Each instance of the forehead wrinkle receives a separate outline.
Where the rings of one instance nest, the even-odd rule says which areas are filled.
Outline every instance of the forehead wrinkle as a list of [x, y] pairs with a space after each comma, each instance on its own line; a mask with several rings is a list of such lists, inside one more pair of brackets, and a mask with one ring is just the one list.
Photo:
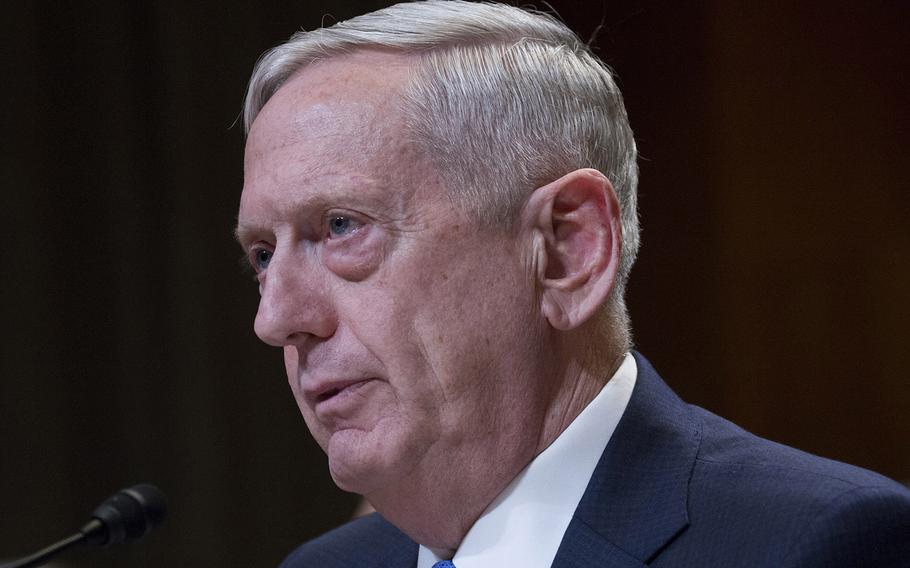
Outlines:
[[[369, 206], [370, 212], [387, 214], [400, 209], [407, 198], [399, 188], [406, 185], [405, 180], [413, 176], [414, 156], [401, 152], [395, 163], [389, 163], [389, 153], [365, 151], [342, 154], [343, 149], [340, 145], [316, 143], [310, 146], [306, 144], [285, 144], [282, 151], [269, 152], [249, 167], [246, 193], [259, 195], [260, 207], [266, 205], [270, 211], [309, 209], [323, 202], [330, 205], [362, 204]], [[384, 144], [386, 150], [403, 145], [398, 137], [383, 136], [381, 140], [371, 144]], [[344, 139], [349, 147], [351, 141]]]
[[358, 50], [311, 63], [292, 74], [263, 107], [253, 124], [248, 141], [253, 151], [250, 158], [298, 144], [317, 155], [324, 154], [336, 159], [345, 153], [379, 154], [379, 143], [387, 145], [404, 137], [401, 128], [404, 122], [400, 107], [405, 89], [409, 83], [413, 64], [413, 57], [376, 50]]
[[285, 177], [280, 183], [273, 186], [278, 191], [268, 191], [258, 198], [257, 208], [246, 215], [238, 226], [245, 227], [258, 225], [265, 229], [276, 222], [291, 222], [313, 214], [321, 214], [331, 208], [354, 209], [382, 220], [391, 219], [401, 207], [403, 199], [399, 192], [387, 191], [392, 181], [389, 176], [374, 177], [357, 174], [338, 174], [305, 169], [302, 175]]
[[[408, 67], [408, 60], [386, 54], [363, 53], [349, 57], [339, 57], [303, 68], [283, 85], [266, 104], [253, 124], [248, 140], [246, 194], [258, 206], [245, 212], [244, 222], [254, 222], [253, 215], [261, 216], [264, 222], [301, 214], [299, 209], [316, 207], [320, 201], [343, 196], [348, 203], [368, 203], [368, 214], [374, 213], [393, 221], [406, 218], [407, 204], [415, 188], [411, 180], [428, 177], [426, 165], [407, 132], [399, 105], [402, 88], [407, 82], [408, 72], [401, 74], [394, 72]], [[370, 178], [352, 178], [353, 172], [369, 172]], [[436, 186], [436, 179], [425, 185]], [[345, 206], [344, 201], [333, 205]]]
[[[284, 170], [295, 175], [315, 175], [323, 171], [348, 171], [361, 169], [365, 166], [379, 166], [374, 170], [382, 172], [388, 169], [387, 155], [392, 148], [401, 148], [406, 137], [402, 131], [396, 116], [370, 101], [336, 101], [327, 103], [286, 105], [285, 112], [275, 112], [268, 116], [269, 127], [257, 129], [249, 139], [247, 147], [247, 172], [254, 178]], [[303, 168], [312, 170], [311, 174], [296, 172]]]

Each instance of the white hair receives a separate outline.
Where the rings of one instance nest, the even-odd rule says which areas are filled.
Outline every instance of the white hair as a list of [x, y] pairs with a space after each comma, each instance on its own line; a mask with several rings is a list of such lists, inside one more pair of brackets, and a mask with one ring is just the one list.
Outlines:
[[398, 4], [320, 29], [295, 33], [289, 40], [264, 54], [256, 65], [248, 87], [243, 120], [247, 132], [265, 103], [295, 72], [314, 61], [362, 49], [377, 49], [418, 55], [415, 72], [405, 90], [402, 108], [407, 126], [460, 205], [486, 223], [512, 224], [515, 214], [534, 189], [575, 170], [588, 167], [601, 171], [613, 184], [621, 207], [622, 249], [619, 276], [607, 305], [615, 337], [626, 349], [630, 343], [624, 297], [625, 285], [639, 247], [639, 226], [637, 212], [637, 151], [620, 92], [610, 71], [570, 29], [550, 15], [501, 4], [468, 2], [460, 0], [430, 0]]

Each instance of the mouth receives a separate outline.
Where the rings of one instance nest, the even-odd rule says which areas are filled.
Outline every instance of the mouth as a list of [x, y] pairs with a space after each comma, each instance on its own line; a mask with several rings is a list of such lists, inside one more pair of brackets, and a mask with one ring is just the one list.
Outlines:
[[317, 395], [315, 399], [317, 403], [323, 402], [333, 397], [341, 392], [342, 388], [332, 388], [327, 391]]
[[321, 385], [307, 393], [308, 397], [317, 405], [319, 405], [333, 399], [342, 398], [355, 392], [374, 379], [371, 378], [346, 381], [340, 381], [328, 383]]

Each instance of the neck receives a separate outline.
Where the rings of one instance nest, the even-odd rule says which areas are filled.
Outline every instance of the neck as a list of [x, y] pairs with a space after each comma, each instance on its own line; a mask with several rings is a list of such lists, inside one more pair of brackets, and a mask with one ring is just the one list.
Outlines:
[[[571, 356], [554, 358], [537, 383], [547, 387], [540, 390], [536, 400], [529, 400], [527, 389], [524, 393], [525, 399], [516, 399], [516, 404], [528, 405], [520, 423], [500, 423], [498, 432], [488, 432], [474, 439], [460, 439], [457, 446], [439, 443], [427, 458], [428, 463], [450, 464], [447, 468], [430, 470], [418, 466], [394, 487], [366, 496], [377, 511], [416, 542], [433, 549], [442, 557], [452, 556], [469, 530], [490, 504], [529, 463], [559, 436], [597, 395], [621, 363], [623, 353], [611, 358], [608, 364], [595, 365], [575, 348]], [[536, 436], [528, 436], [531, 424], [538, 424]], [[566, 338], [565, 345], [580, 345], [572, 338]]]
[[[546, 418], [541, 429], [535, 456], [542, 452], [559, 437], [600, 392], [622, 363], [625, 353], [611, 351], [610, 356], [596, 355], [593, 350], [582, 350], [574, 349], [571, 356], [565, 358], [564, 366], [560, 375], [564, 379], [554, 383], [554, 391]], [[568, 337], [569, 344], [574, 343], [573, 338]]]

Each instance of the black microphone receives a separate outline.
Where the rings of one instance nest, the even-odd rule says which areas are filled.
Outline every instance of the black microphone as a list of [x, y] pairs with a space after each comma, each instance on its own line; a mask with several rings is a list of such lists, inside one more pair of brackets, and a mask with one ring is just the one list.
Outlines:
[[92, 518], [77, 533], [31, 555], [10, 563], [0, 565], [0, 568], [23, 568], [39, 566], [58, 554], [77, 544], [84, 543], [102, 546], [115, 544], [142, 537], [166, 518], [166, 498], [158, 488], [149, 484], [139, 484], [118, 492], [101, 503], [92, 513]]

